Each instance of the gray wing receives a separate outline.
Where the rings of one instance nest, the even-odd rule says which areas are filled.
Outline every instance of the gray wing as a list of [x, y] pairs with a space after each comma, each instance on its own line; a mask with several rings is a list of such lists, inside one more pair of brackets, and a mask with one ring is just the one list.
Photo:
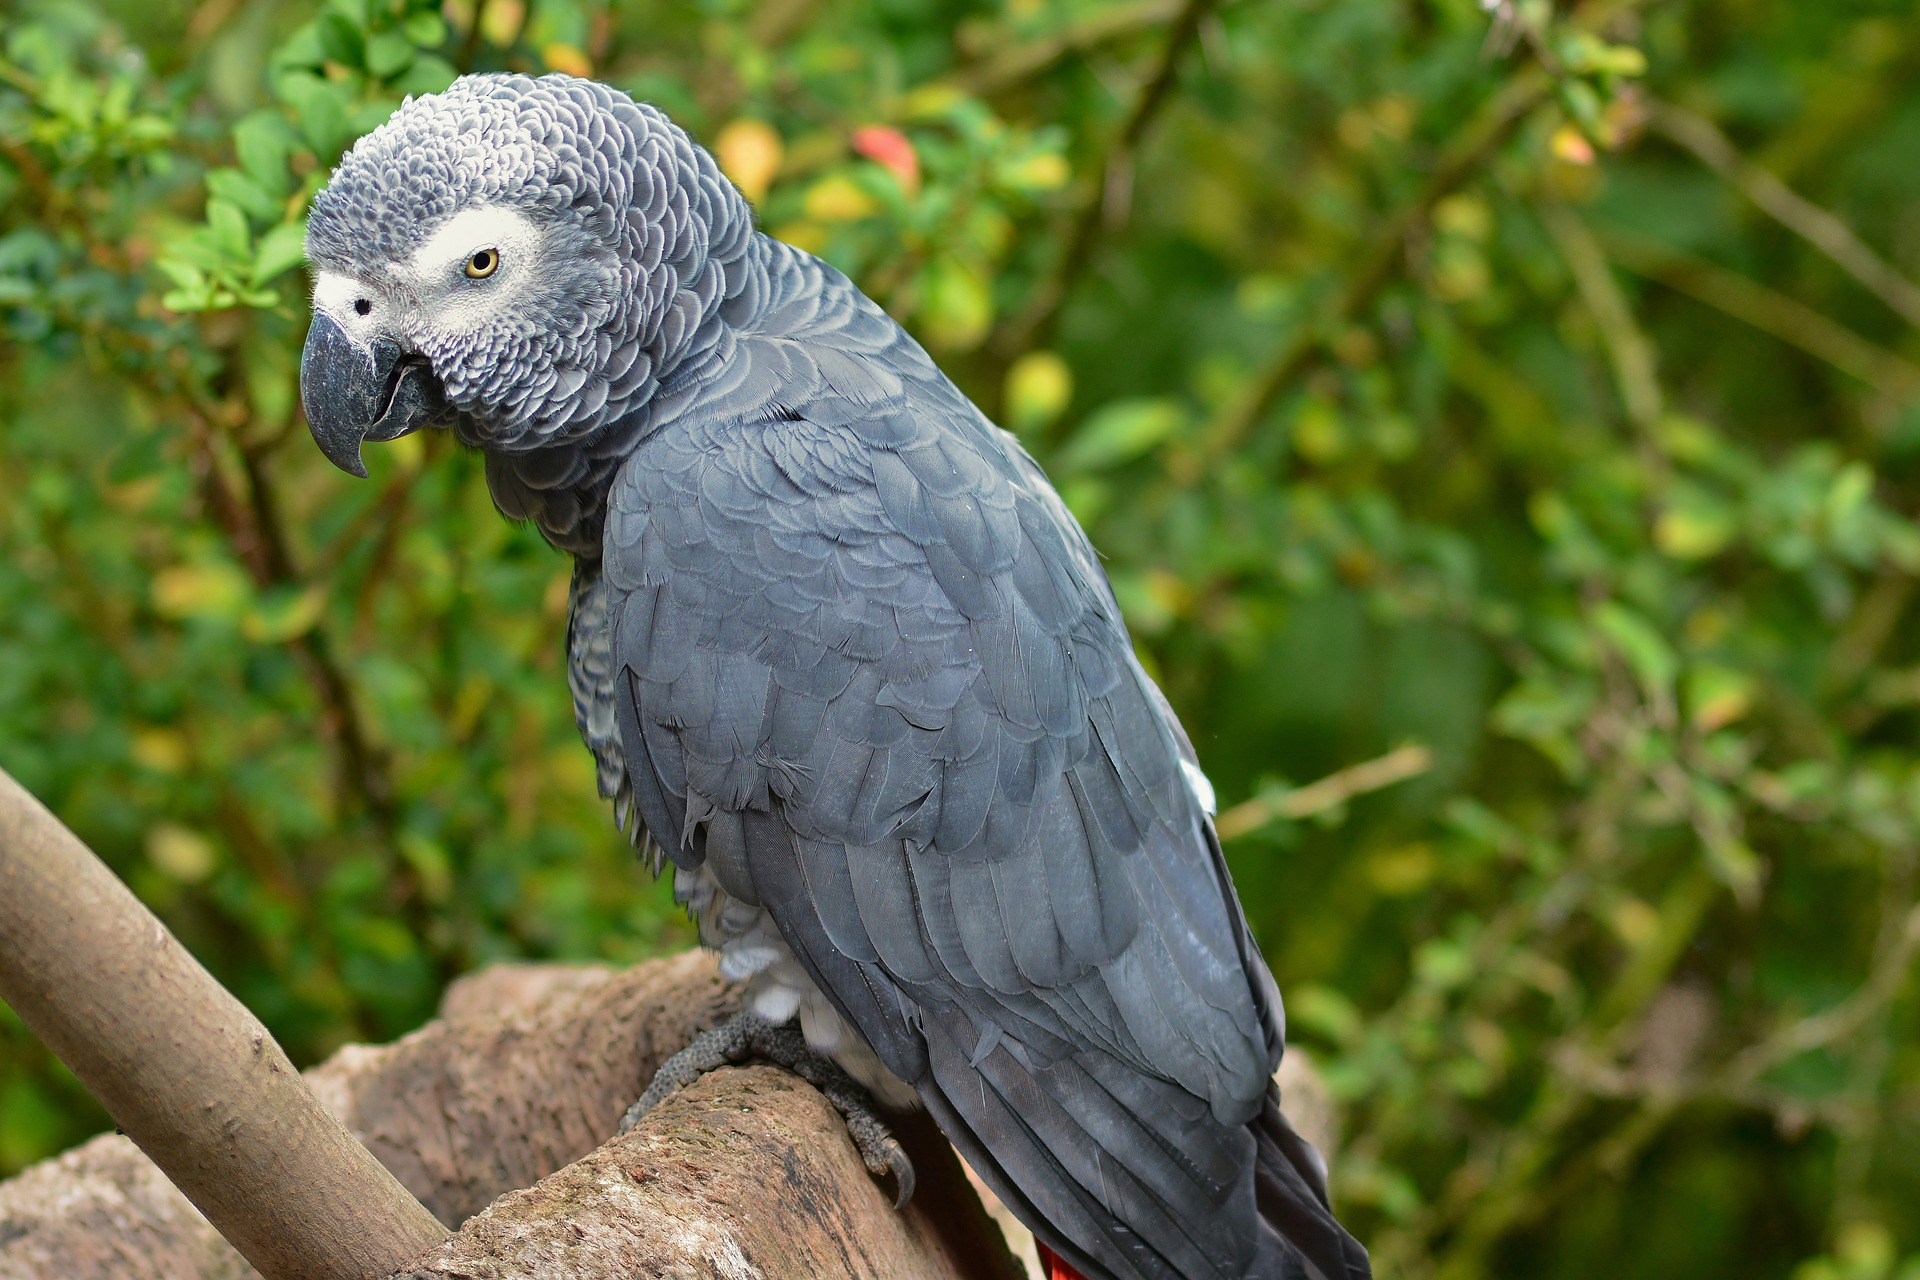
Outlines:
[[1179, 768], [1185, 741], [1136, 659], [1089, 545], [1034, 464], [953, 389], [893, 323], [867, 305], [843, 310], [827, 340], [744, 339], [722, 364], [721, 384], [691, 388], [621, 470], [611, 495], [603, 562], [625, 780], [647, 825], [677, 863], [700, 862], [768, 907], [801, 960], [896, 1074], [911, 1082], [996, 1191], [1067, 1235], [1066, 1255], [1119, 1275], [1239, 1276], [1256, 1266], [1250, 1121], [1260, 1110], [1281, 1045], [1277, 994], [1250, 941], [1207, 818]]

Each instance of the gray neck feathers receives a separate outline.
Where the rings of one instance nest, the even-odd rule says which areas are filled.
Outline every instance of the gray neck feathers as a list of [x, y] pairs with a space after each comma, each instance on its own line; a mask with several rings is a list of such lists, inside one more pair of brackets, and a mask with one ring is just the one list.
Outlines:
[[589, 559], [600, 556], [606, 499], [616, 472], [634, 448], [668, 416], [689, 409], [687, 392], [710, 380], [715, 370], [738, 353], [737, 336], [751, 329], [764, 310], [769, 293], [769, 259], [785, 248], [750, 230], [744, 250], [727, 261], [722, 277], [726, 288], [671, 330], [663, 324], [653, 344], [642, 346], [637, 359], [653, 361], [647, 380], [620, 414], [604, 411], [594, 431], [514, 449], [500, 449], [479, 440], [485, 450], [487, 479], [496, 505], [509, 518], [530, 520], [558, 548]]

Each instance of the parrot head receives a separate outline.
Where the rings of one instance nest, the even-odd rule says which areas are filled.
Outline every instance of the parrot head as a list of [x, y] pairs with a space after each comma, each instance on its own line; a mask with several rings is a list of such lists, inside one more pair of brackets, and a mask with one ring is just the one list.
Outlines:
[[707, 154], [657, 110], [598, 83], [566, 76], [465, 76], [443, 93], [409, 100], [349, 152], [314, 201], [305, 245], [314, 270], [313, 317], [301, 365], [302, 400], [316, 444], [341, 469], [363, 477], [362, 442], [392, 440], [426, 426], [452, 426], [465, 442], [492, 450], [528, 451], [556, 441], [576, 442], [645, 402], [666, 374], [704, 341], [711, 346], [729, 281], [752, 238], [752, 212]]

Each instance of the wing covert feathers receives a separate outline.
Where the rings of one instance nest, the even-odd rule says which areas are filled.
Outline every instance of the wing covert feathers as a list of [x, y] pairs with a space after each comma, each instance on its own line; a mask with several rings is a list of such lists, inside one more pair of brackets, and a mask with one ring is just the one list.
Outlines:
[[[640, 443], [612, 483], [600, 572], [575, 590], [577, 633], [604, 611], [611, 707], [597, 688], [575, 700], [605, 788], [630, 800], [669, 856], [685, 867], [706, 861], [729, 894], [764, 905], [809, 973], [893, 1073], [910, 1082], [975, 1168], [1056, 1250], [1091, 1278], [1279, 1276], [1289, 1251], [1266, 1221], [1267, 1199], [1297, 1215], [1302, 1233], [1332, 1224], [1323, 1200], [1260, 1130], [1279, 1049], [1278, 997], [1247, 932], [1207, 817], [1179, 766], [1193, 751], [1136, 659], [1093, 551], [1035, 465], [946, 381], [915, 343], [832, 269], [793, 251], [773, 250], [760, 312], [701, 377], [663, 385]], [[575, 639], [576, 667], [599, 670], [594, 645]]]

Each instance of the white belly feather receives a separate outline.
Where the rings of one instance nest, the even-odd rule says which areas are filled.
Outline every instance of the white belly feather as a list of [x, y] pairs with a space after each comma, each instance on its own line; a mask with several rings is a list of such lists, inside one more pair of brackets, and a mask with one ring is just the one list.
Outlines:
[[868, 1090], [882, 1107], [898, 1110], [918, 1107], [914, 1089], [891, 1073], [815, 984], [780, 935], [767, 910], [728, 895], [708, 867], [675, 871], [675, 899], [694, 913], [702, 944], [720, 952], [719, 970], [725, 979], [745, 982], [746, 1005], [763, 1018], [778, 1025], [798, 1018], [808, 1046], [832, 1060]]

